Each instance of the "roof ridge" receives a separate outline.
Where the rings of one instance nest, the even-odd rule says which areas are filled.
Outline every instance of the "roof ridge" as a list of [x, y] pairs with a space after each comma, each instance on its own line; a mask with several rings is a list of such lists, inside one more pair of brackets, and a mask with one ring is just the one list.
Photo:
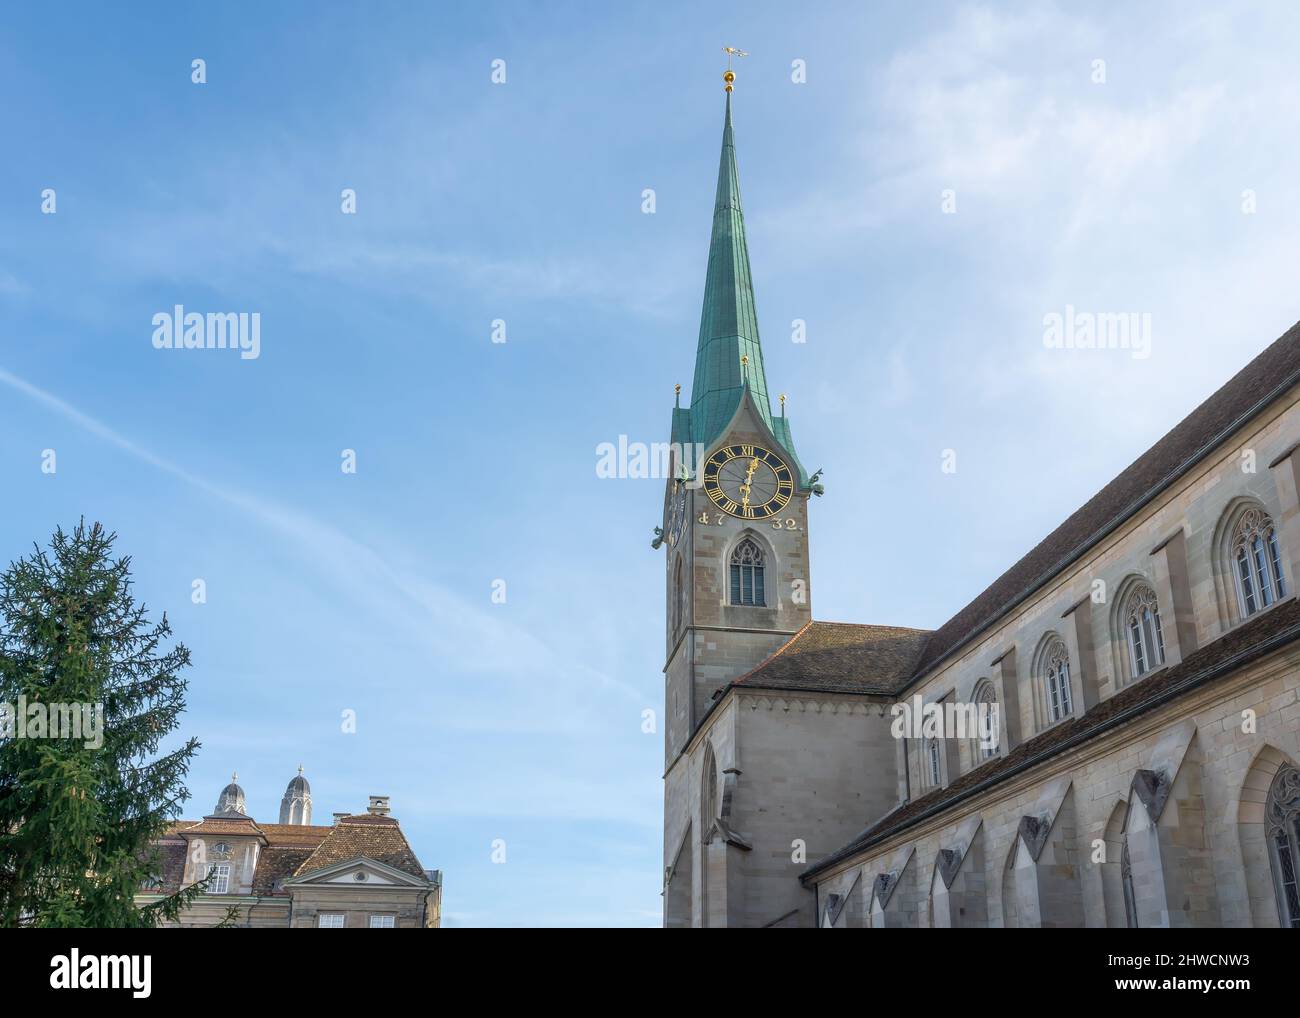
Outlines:
[[875, 629], [928, 634], [936, 631], [919, 627], [901, 626], [888, 624], [862, 623], [825, 620], [815, 620], [811, 621], [817, 625], [825, 625]]

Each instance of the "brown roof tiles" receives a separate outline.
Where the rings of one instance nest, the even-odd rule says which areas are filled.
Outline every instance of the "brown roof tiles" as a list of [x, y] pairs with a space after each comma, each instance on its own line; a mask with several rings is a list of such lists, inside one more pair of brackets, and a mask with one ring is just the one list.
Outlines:
[[1009, 751], [959, 776], [948, 785], [906, 803], [865, 829], [852, 843], [806, 870], [801, 877], [807, 878], [898, 833], [1027, 768], [1156, 707], [1176, 695], [1221, 677], [1300, 638], [1300, 601], [1294, 597], [1257, 616], [1188, 656], [1179, 664], [1163, 669], [1126, 687], [1092, 707], [1084, 715], [1061, 722]]

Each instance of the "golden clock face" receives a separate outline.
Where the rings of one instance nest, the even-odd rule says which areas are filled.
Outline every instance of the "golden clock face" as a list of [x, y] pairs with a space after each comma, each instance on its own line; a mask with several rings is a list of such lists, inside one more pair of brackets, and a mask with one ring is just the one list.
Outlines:
[[794, 481], [790, 468], [774, 453], [757, 446], [735, 445], [719, 449], [706, 462], [703, 473], [703, 488], [710, 499], [720, 510], [742, 519], [766, 519], [782, 511], [793, 495]]

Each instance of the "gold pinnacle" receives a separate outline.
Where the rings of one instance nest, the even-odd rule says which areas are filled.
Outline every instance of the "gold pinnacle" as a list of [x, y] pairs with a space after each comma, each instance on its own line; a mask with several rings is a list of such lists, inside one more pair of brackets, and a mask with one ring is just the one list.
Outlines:
[[728, 55], [728, 67], [723, 76], [725, 84], [725, 91], [729, 93], [733, 91], [733, 84], [735, 79], [735, 75], [732, 69], [732, 61], [734, 57], [745, 57], [749, 55], [747, 52], [731, 46], [724, 46], [723, 49]]

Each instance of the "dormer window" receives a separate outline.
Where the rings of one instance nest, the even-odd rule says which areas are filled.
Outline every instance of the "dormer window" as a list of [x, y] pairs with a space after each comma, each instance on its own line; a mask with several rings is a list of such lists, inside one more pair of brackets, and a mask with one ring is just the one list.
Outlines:
[[231, 868], [229, 864], [218, 864], [213, 866], [210, 881], [208, 885], [207, 894], [221, 895], [229, 893], [230, 874]]

